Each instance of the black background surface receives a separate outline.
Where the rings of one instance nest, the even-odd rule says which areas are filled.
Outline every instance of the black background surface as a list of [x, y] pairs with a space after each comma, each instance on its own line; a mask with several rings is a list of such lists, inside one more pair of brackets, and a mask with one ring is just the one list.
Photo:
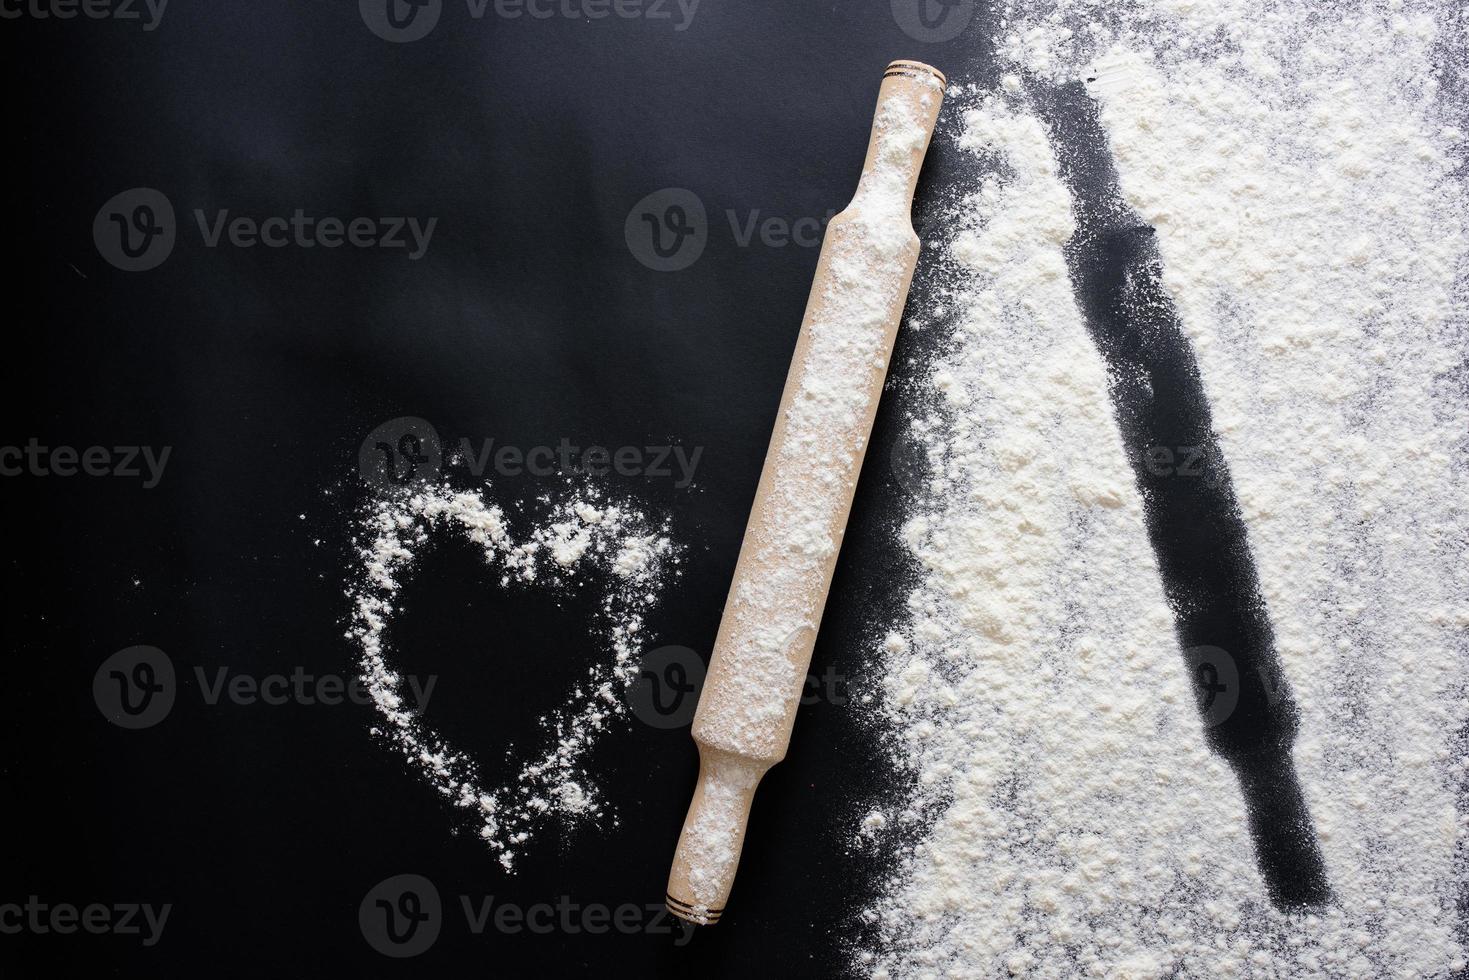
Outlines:
[[[394, 45], [369, 32], [352, 1], [173, 2], [154, 32], [120, 20], [7, 20], [10, 351], [3, 444], [173, 447], [161, 484], [145, 491], [135, 479], [29, 476], [0, 480], [13, 537], [7, 556], [8, 748], [1, 766], [12, 798], [0, 901], [173, 904], [161, 941], [146, 949], [135, 935], [0, 935], [3, 975], [400, 975], [476, 970], [475, 975], [837, 975], [883, 865], [844, 846], [887, 765], [855, 706], [821, 702], [802, 710], [790, 756], [763, 783], [735, 893], [724, 923], [681, 946], [674, 935], [470, 932], [458, 902], [658, 904], [696, 768], [688, 734], [631, 723], [607, 737], [593, 760], [620, 823], [540, 842], [509, 877], [436, 796], [367, 733], [375, 714], [362, 706], [205, 704], [194, 672], [352, 674], [353, 648], [344, 638], [359, 444], [378, 425], [403, 415], [430, 419], [446, 442], [702, 447], [695, 486], [613, 474], [602, 485], [669, 514], [689, 558], [649, 626], [652, 643], [710, 649], [817, 256], [816, 248], [735, 244], [725, 211], [797, 219], [844, 207], [856, 183], [882, 67], [898, 56], [931, 61], [957, 80], [988, 82], [991, 27], [980, 10], [955, 41], [924, 44], [905, 33], [887, 0], [806, 4], [701, 3], [686, 31], [671, 20], [469, 17], [463, 0], [449, 0], [428, 38]], [[424, 563], [405, 594], [401, 668], [440, 677], [429, 714], [445, 733], [492, 766], [505, 742], [525, 737], [597, 652], [584, 603], [500, 591], [467, 550], [448, 546]], [[902, 603], [905, 569], [892, 536], [900, 493], [888, 462], [898, 431], [890, 402], [880, 418], [814, 664], [863, 683], [864, 629]], [[266, 217], [302, 208], [312, 215], [438, 217], [429, 252], [204, 247], [191, 211]], [[357, 925], [358, 903], [379, 880], [405, 872], [429, 877], [446, 906], [441, 937], [420, 958], [395, 962], [370, 949]], [[166, 650], [179, 674], [177, 704], [157, 727], [127, 732], [106, 722], [91, 697], [92, 676], [111, 653], [137, 643]], [[179, 243], [160, 268], [127, 274], [104, 262], [92, 240], [92, 220], [107, 199], [134, 186], [160, 189], [178, 212]], [[645, 269], [623, 241], [627, 212], [647, 194], [669, 186], [692, 189], [708, 208], [709, 240], [702, 257], [679, 273]], [[941, 141], [931, 154], [915, 215], [917, 229], [962, 165]], [[893, 374], [901, 382], [920, 338], [903, 336]], [[524, 479], [498, 481], [507, 499], [546, 489]]]

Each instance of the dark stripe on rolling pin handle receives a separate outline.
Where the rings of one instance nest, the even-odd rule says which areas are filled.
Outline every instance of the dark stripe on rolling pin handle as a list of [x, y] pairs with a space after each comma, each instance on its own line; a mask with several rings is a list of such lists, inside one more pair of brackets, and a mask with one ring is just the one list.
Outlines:
[[724, 909], [710, 909], [704, 913], [697, 912], [692, 905], [683, 902], [666, 893], [665, 898], [666, 904], [671, 912], [677, 916], [699, 924], [714, 924], [719, 921]]
[[941, 85], [947, 85], [946, 80], [934, 73], [900, 70], [889, 70], [882, 76], [884, 79], [892, 77], [931, 78], [938, 80]]
[[[695, 907], [689, 903], [684, 902], [670, 895], [666, 894], [666, 899], [668, 903], [688, 911], [693, 912]], [[710, 909], [706, 911], [708, 915], [716, 916], [722, 914], [723, 907], [716, 909]]]
[[921, 77], [921, 75], [929, 75], [936, 78], [943, 84], [947, 85], [947, 78], [941, 71], [926, 64], [899, 60], [892, 62], [886, 67], [884, 78], [889, 74], [901, 74], [907, 72], [921, 73], [911, 77]]

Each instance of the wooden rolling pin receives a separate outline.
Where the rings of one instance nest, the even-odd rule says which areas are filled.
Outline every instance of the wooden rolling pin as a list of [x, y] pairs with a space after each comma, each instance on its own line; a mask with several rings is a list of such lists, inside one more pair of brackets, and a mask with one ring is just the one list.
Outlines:
[[940, 71], [915, 61], [894, 61], [884, 72], [861, 179], [851, 205], [830, 221], [692, 730], [700, 752], [700, 775], [675, 854], [666, 897], [670, 912], [695, 924], [712, 924], [720, 919], [736, 872], [754, 791], [764, 773], [785, 756], [797, 708], [920, 245], [910, 221], [914, 189], [942, 101], [946, 79]]

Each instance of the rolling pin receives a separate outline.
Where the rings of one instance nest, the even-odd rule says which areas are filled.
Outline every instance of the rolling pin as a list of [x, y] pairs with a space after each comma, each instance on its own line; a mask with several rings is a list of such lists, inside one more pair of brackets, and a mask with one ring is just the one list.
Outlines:
[[907, 60], [890, 63], [883, 75], [861, 178], [851, 204], [828, 223], [809, 299], [692, 728], [700, 759], [698, 781], [676, 850], [665, 898], [670, 912], [700, 926], [717, 922], [723, 913], [741, 853], [754, 792], [764, 774], [786, 754], [800, 697], [920, 246], [910, 220], [914, 189], [943, 98], [946, 76], [928, 65]]

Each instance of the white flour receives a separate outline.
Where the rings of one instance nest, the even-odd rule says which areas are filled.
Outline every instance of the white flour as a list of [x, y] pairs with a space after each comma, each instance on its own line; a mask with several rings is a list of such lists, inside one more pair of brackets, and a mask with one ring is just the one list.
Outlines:
[[[936, 467], [903, 531], [922, 578], [908, 598], [909, 619], [881, 643], [883, 727], [913, 786], [859, 819], [862, 847], [899, 848], [902, 863], [866, 916], [872, 932], [853, 965], [875, 977], [1445, 977], [1464, 966], [1461, 917], [1466, 654], [1469, 650], [1469, 518], [1465, 512], [1466, 215], [1460, 117], [1433, 65], [1466, 49], [1465, 15], [1446, 2], [1351, 4], [1224, 2], [1094, 3], [1066, 0], [1005, 12], [1000, 49], [1017, 74], [995, 94], [969, 93], [960, 146], [1006, 165], [962, 196], [943, 289], [915, 298], [915, 325], [939, 321], [954, 330], [930, 363], [912, 428]], [[1303, 713], [1295, 755], [1338, 901], [1317, 915], [1282, 915], [1265, 899], [1234, 774], [1205, 747], [1109, 400], [1103, 365], [1076, 310], [1061, 249], [1073, 229], [1069, 198], [1019, 75], [1092, 79], [1127, 199], [1158, 232], [1166, 283], [1195, 348], [1289, 678]]]
[[[355, 611], [348, 635], [361, 649], [359, 667], [383, 721], [373, 732], [389, 739], [431, 786], [474, 814], [480, 835], [508, 870], [540, 821], [550, 818], [568, 821], [605, 815], [593, 777], [582, 768], [581, 760], [610, 722], [626, 714], [623, 691], [637, 676], [644, 618], [675, 571], [678, 559], [665, 525], [655, 525], [635, 510], [606, 503], [590, 490], [558, 503], [543, 499], [539, 523], [518, 538], [503, 509], [482, 494], [437, 487], [374, 501], [363, 523], [362, 581], [350, 591]], [[580, 576], [602, 585], [601, 617], [607, 654], [557, 708], [542, 719], [540, 734], [547, 746], [499, 785], [487, 781], [479, 765], [425, 725], [405, 704], [401, 678], [390, 665], [388, 638], [403, 577], [439, 535], [458, 533], [483, 549], [485, 561], [501, 569], [500, 586], [555, 589]]]

